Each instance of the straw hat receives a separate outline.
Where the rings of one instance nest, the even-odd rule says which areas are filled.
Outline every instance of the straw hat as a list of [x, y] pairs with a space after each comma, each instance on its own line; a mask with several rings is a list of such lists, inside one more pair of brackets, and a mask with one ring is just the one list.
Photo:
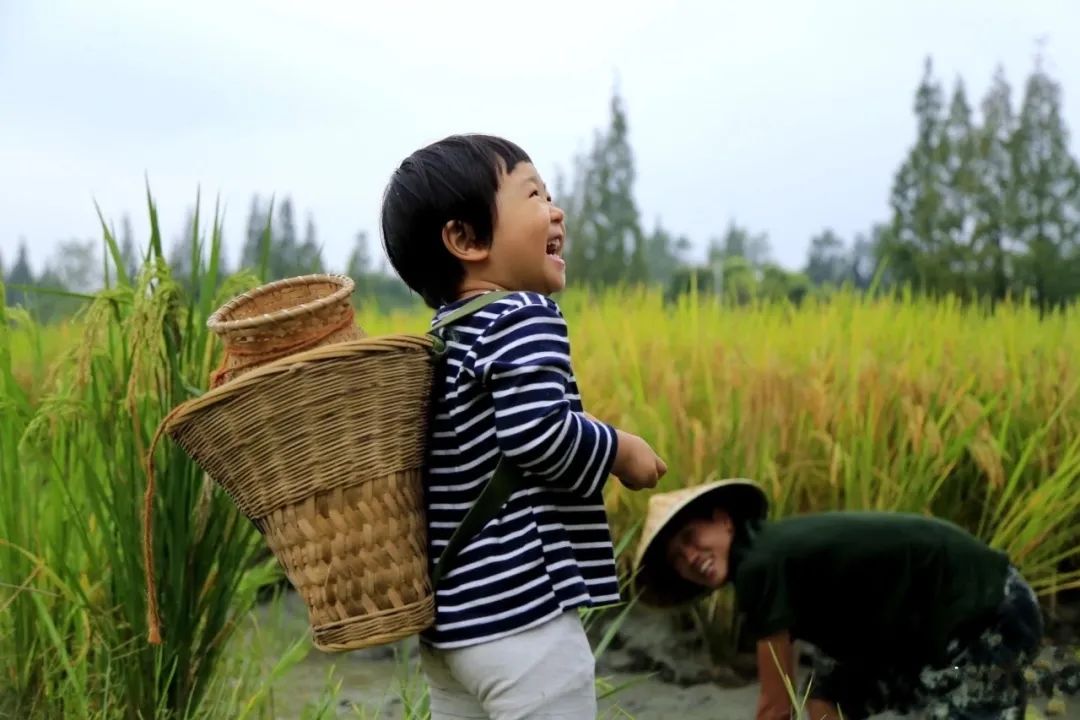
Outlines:
[[666, 545], [673, 532], [682, 524], [678, 521], [708, 507], [723, 507], [734, 518], [744, 520], [761, 520], [767, 516], [768, 500], [763, 490], [750, 479], [734, 478], [715, 481], [697, 486], [653, 495], [649, 498], [644, 526], [635, 558], [635, 583], [640, 591], [640, 598], [643, 603], [656, 607], [668, 607], [683, 604], [709, 591], [705, 588], [686, 580], [677, 574], [665, 557]]

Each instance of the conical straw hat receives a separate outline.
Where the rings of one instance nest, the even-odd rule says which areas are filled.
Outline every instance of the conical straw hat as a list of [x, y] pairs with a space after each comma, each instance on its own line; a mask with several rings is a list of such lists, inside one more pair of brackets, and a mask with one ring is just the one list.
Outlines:
[[705, 593], [708, 589], [683, 579], [667, 561], [665, 551], [668, 540], [681, 525], [679, 521], [705, 506], [722, 507], [734, 518], [744, 520], [760, 520], [766, 517], [768, 510], [768, 500], [762, 489], [752, 480], [734, 477], [678, 490], [655, 494], [649, 498], [644, 526], [635, 557], [635, 583], [643, 603], [657, 607], [668, 607], [685, 603]]

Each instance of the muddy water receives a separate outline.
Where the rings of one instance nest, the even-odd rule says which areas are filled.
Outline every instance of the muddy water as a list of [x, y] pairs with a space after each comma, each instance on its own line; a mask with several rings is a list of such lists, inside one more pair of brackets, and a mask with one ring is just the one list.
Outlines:
[[[341, 685], [334, 700], [338, 718], [379, 718], [383, 720], [403, 720], [402, 694], [410, 689], [402, 687], [402, 669], [410, 667], [416, 672], [415, 642], [406, 642], [395, 648], [383, 648], [330, 655], [312, 649], [304, 660], [279, 679], [274, 686], [274, 717], [279, 720], [300, 718], [305, 706], [324, 698], [328, 683]], [[602, 718], [679, 718], [683, 720], [719, 720], [752, 718], [757, 688], [752, 685], [727, 690], [712, 684], [699, 684], [684, 688], [646, 677], [644, 673], [617, 671], [607, 663], [598, 668], [602, 679], [614, 686], [634, 682], [600, 704]], [[307, 619], [302, 605], [294, 593], [285, 596], [279, 607], [261, 606], [255, 614], [263, 633], [279, 635], [285, 644], [305, 633]], [[615, 661], [626, 660], [626, 651], [615, 651], [610, 655]], [[411, 688], [415, 698], [420, 677], [413, 677]], [[648, 638], [649, 632], [635, 634], [640, 638]]]
[[[730, 675], [705, 680], [701, 658], [686, 650], [669, 624], [654, 616], [632, 617], [633, 632], [622, 633], [627, 638], [599, 662], [598, 675], [614, 685], [637, 681], [601, 703], [601, 718], [636, 718], [640, 720], [675, 718], [682, 720], [753, 720], [757, 694], [757, 684], [734, 681]], [[400, 720], [404, 717], [402, 698], [402, 668], [411, 667], [417, 673], [414, 641], [396, 647], [329, 655], [312, 649], [303, 661], [280, 678], [273, 687], [275, 720], [299, 719], [306, 705], [324, 697], [329, 684], [341, 684], [334, 703], [338, 718]], [[278, 608], [260, 607], [256, 615], [264, 633], [279, 634], [286, 644], [306, 632], [306, 613], [294, 593], [287, 594]], [[674, 683], [627, 669], [643, 653], [675, 669]], [[1065, 697], [1064, 714], [1049, 713], [1065, 720], [1080, 720], [1080, 697]], [[1045, 701], [1036, 702], [1037, 713], [1028, 717], [1047, 717]], [[412, 677], [412, 697], [418, 697], [420, 678]], [[407, 665], [395, 659], [395, 649], [411, 661]], [[878, 718], [898, 718], [888, 714]]]

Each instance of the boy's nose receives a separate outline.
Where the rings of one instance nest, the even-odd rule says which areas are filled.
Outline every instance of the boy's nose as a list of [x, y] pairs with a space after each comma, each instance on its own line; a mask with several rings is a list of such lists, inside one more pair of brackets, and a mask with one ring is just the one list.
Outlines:
[[563, 223], [565, 217], [565, 213], [562, 208], [555, 204], [551, 202], [551, 219], [553, 223], [559, 224]]

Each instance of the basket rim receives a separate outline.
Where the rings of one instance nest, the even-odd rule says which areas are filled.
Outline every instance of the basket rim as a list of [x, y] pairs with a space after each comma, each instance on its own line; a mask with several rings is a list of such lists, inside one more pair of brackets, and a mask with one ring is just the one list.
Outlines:
[[277, 359], [207, 391], [176, 406], [170, 414], [163, 420], [166, 432], [170, 432], [189, 421], [201, 411], [254, 389], [265, 382], [270, 382], [278, 376], [291, 373], [310, 363], [365, 355], [385, 350], [422, 351], [430, 355], [435, 346], [435, 342], [430, 335], [412, 334], [403, 333], [370, 337], [324, 345]]
[[[207, 327], [216, 332], [251, 328], [265, 324], [270, 320], [295, 317], [313, 312], [348, 298], [355, 289], [355, 281], [347, 275], [338, 273], [315, 273], [282, 279], [266, 283], [236, 296], [212, 313], [207, 321]], [[255, 299], [270, 292], [286, 287], [309, 284], [313, 282], [327, 282], [336, 283], [340, 286], [330, 295], [292, 307], [237, 320], [222, 320], [226, 314]]]

